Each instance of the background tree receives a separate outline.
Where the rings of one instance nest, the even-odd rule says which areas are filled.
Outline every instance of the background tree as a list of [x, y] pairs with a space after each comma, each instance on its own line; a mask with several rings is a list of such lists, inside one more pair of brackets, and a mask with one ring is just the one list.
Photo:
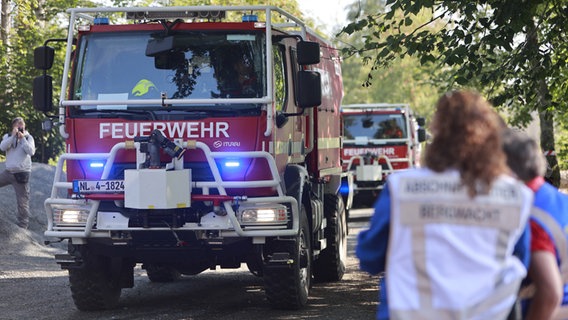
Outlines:
[[[371, 13], [345, 27], [342, 32], [352, 36], [366, 31], [367, 36], [362, 45], [345, 49], [345, 55], [373, 53], [372, 69], [367, 80], [372, 81], [372, 76], [378, 69], [389, 65], [398, 58], [408, 56], [418, 57], [423, 65], [440, 71], [432, 78], [439, 87], [446, 90], [460, 88], [474, 88], [490, 98], [495, 106], [507, 109], [511, 116], [510, 122], [515, 125], [525, 125], [531, 119], [530, 112], [537, 111], [541, 127], [540, 139], [543, 150], [555, 150], [554, 129], [555, 114], [560, 119], [566, 112], [566, 65], [568, 58], [566, 31], [568, 12], [566, 0], [533, 1], [503, 0], [490, 0], [473, 2], [429, 0], [425, 1], [387, 0], [384, 7], [390, 9]], [[560, 175], [556, 156], [547, 156], [548, 164], [554, 169], [550, 178], [555, 185], [559, 185]], [[430, 12], [431, 19], [409, 31], [403, 27], [410, 26], [423, 12]]]
[[[37, 150], [33, 161], [46, 163], [60, 154], [64, 148], [63, 141], [55, 130], [44, 132], [41, 128], [41, 122], [46, 116], [34, 110], [32, 103], [32, 88], [33, 78], [40, 74], [33, 66], [33, 48], [42, 45], [45, 40], [49, 38], [63, 37], [66, 33], [65, 29], [61, 27], [61, 17], [59, 13], [63, 12], [64, 8], [80, 5], [79, 1], [50, 1], [48, 5], [45, 0], [41, 1], [24, 0], [16, 1], [2, 0], [0, 11], [1, 26], [0, 31], [0, 105], [2, 109], [0, 113], [0, 131], [2, 135], [11, 129], [11, 120], [18, 115], [25, 118], [28, 130], [35, 137]], [[60, 77], [63, 69], [55, 63], [53, 71], [54, 75]]]
[[[379, 70], [373, 63], [373, 52], [356, 50], [365, 45], [365, 39], [372, 35], [373, 30], [368, 29], [360, 31], [356, 36], [351, 36], [341, 32], [335, 40], [339, 47], [344, 47], [351, 54], [345, 55], [342, 65], [343, 78], [346, 95], [342, 104], [367, 103], [408, 103], [415, 112], [421, 116], [428, 118], [433, 113], [433, 107], [438, 96], [438, 89], [432, 85], [430, 77], [431, 70], [420, 65], [420, 61], [415, 57], [408, 56], [396, 58], [388, 66]], [[381, 1], [365, 0], [353, 2], [347, 9], [347, 21], [356, 22], [359, 17], [378, 12], [384, 11], [384, 5]], [[421, 22], [416, 20], [413, 24], [417, 25]], [[429, 19], [426, 15], [421, 20]], [[413, 26], [407, 26], [409, 30]]]

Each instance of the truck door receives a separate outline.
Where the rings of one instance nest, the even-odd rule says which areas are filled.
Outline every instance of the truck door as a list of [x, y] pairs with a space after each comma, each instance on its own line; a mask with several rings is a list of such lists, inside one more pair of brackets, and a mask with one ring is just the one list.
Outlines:
[[274, 147], [274, 153], [279, 167], [284, 166], [289, 163], [299, 163], [304, 162], [306, 146], [306, 116], [299, 114], [302, 110], [296, 106], [296, 100], [295, 91], [297, 73], [299, 69], [296, 60], [295, 39], [285, 39], [278, 43], [275, 43], [273, 48], [274, 82], [274, 92], [276, 121], [274, 139], [273, 143]]

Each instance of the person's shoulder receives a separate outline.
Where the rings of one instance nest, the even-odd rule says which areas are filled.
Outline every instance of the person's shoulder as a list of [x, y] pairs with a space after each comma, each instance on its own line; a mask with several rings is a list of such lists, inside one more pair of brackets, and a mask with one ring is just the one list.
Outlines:
[[400, 171], [400, 174], [404, 174], [421, 177], [422, 176], [429, 176], [433, 177], [442, 178], [459, 179], [460, 175], [458, 171], [454, 169], [450, 169], [439, 172], [437, 172], [426, 167], [421, 167], [419, 168], [415, 168], [402, 171]]
[[412, 169], [401, 170], [395, 171], [390, 174], [389, 177], [401, 177], [418, 176], [422, 175], [426, 173], [427, 169], [419, 168], [410, 168]]
[[557, 199], [556, 201], [563, 203], [565, 207], [568, 207], [568, 194], [565, 193], [560, 190], [553, 185], [547, 182], [545, 182], [537, 191], [538, 195], [547, 194], [551, 197]]
[[3, 141], [7, 141], [11, 139], [12, 139], [13, 136], [9, 133], [7, 133], [3, 135], [2, 140]]
[[525, 183], [515, 177], [512, 176], [507, 174], [501, 174], [494, 180], [494, 184], [499, 185], [507, 185], [517, 187], [522, 189], [526, 189], [530, 191], [531, 191], [529, 187], [527, 187]]
[[538, 190], [538, 191], [542, 190], [546, 192], [553, 193], [558, 193], [564, 196], [568, 197], [568, 194], [565, 193], [560, 190], [556, 187], [550, 183], [545, 181]]
[[504, 188], [508, 190], [514, 190], [512, 194], [517, 194], [521, 196], [525, 201], [532, 202], [534, 198], [534, 193], [525, 183], [520, 180], [516, 178], [506, 174], [501, 174], [493, 183], [493, 188]]
[[390, 174], [387, 179], [388, 180], [414, 179], [418, 179], [434, 177], [441, 175], [427, 168], [413, 168], [404, 170], [396, 171]]

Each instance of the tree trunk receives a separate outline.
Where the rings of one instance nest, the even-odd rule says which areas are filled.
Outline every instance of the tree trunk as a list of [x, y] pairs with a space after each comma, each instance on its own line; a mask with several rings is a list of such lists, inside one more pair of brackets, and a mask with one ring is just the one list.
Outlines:
[[10, 20], [10, 1], [8, 0], [0, 0], [0, 40], [4, 45], [8, 44], [8, 38], [11, 23]]
[[43, 29], [47, 27], [46, 12], [45, 13], [46, 0], [39, 0], [36, 2], [37, 6], [33, 10], [37, 20], [39, 27]]
[[557, 187], [560, 187], [561, 177], [557, 159], [556, 155], [554, 151], [555, 149], [554, 127], [553, 112], [546, 110], [539, 112], [539, 116], [541, 129], [540, 137], [541, 141], [541, 147], [546, 156], [547, 164], [547, 170], [545, 178], [552, 184]]
[[[534, 78], [540, 79], [535, 83], [537, 90], [537, 106], [540, 122], [540, 133], [541, 147], [546, 157], [548, 167], [545, 178], [556, 187], [560, 187], [560, 172], [555, 151], [554, 124], [554, 115], [553, 111], [549, 109], [550, 105], [550, 99], [549, 101], [550, 92], [545, 79], [538, 76]], [[527, 48], [532, 51], [533, 61], [530, 62], [536, 75], [542, 74], [542, 67], [540, 61], [540, 57], [538, 49], [538, 31], [534, 22], [527, 26]]]

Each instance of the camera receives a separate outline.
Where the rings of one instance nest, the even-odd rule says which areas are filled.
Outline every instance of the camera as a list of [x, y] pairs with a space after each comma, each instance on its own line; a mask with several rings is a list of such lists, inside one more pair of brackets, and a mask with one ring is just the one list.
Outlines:
[[24, 133], [24, 129], [20, 127], [19, 129], [18, 127], [18, 131], [22, 133]]

